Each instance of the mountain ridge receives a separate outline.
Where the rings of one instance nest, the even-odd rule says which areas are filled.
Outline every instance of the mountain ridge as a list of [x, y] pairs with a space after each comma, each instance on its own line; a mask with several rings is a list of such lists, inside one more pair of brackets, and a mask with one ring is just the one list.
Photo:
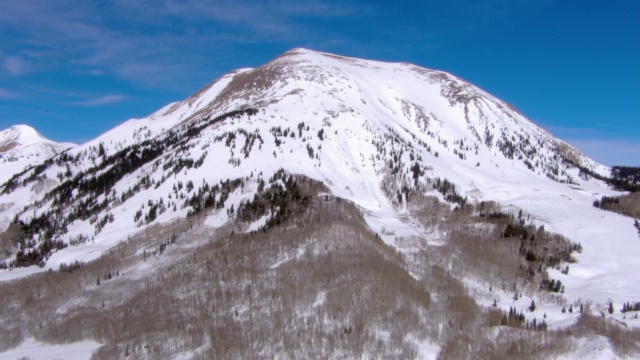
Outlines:
[[0, 131], [0, 183], [3, 183], [15, 173], [33, 164], [37, 164], [73, 147], [77, 145], [70, 143], [58, 143], [47, 139], [31, 126], [19, 124]]
[[[28, 235], [19, 248], [24, 265], [36, 264], [48, 269], [76, 260], [91, 261], [126, 237], [154, 224], [188, 217], [205, 210], [212, 213], [211, 224], [222, 225], [236, 220], [235, 211], [249, 203], [262, 183], [283, 169], [290, 174], [300, 174], [325, 184], [332, 196], [352, 201], [361, 209], [369, 226], [389, 245], [398, 248], [405, 238], [428, 237], [432, 230], [410, 221], [411, 198], [428, 194], [454, 207], [494, 200], [514, 212], [525, 209], [536, 221], [578, 243], [603, 247], [589, 240], [589, 232], [598, 227], [600, 212], [590, 206], [598, 196], [620, 194], [582, 170], [606, 175], [611, 169], [595, 162], [531, 122], [506, 103], [453, 75], [404, 63], [387, 63], [349, 58], [302, 49], [294, 49], [257, 68], [231, 71], [183, 101], [167, 105], [145, 119], [131, 119], [93, 140], [72, 149], [13, 178], [2, 187], [0, 216], [5, 227], [18, 219]], [[236, 231], [259, 229], [279, 214], [275, 207], [261, 216], [254, 225], [238, 223]], [[584, 219], [574, 218], [566, 223], [556, 223], [557, 211], [578, 211]], [[594, 259], [583, 254], [576, 273], [586, 263], [584, 272], [591, 272]], [[1, 273], [8, 279], [35, 271], [33, 267]], [[608, 271], [603, 283], [618, 275], [611, 263], [595, 265]], [[621, 235], [627, 245], [635, 231], [630, 227]], [[608, 214], [606, 220], [623, 224], [625, 220]], [[586, 287], [586, 278], [576, 278], [576, 288]], [[555, 201], [557, 209], [548, 209], [541, 204]], [[567, 290], [567, 296], [578, 298], [581, 292]], [[593, 297], [600, 301], [610, 293]], [[625, 284], [619, 294], [628, 292]], [[88, 256], [82, 249], [93, 249]]]
[[[330, 356], [404, 358], [551, 358], [573, 352], [575, 343], [587, 339], [599, 345], [594, 357], [619, 358], [638, 353], [636, 312], [640, 267], [638, 234], [631, 218], [592, 206], [600, 198], [606, 206], [623, 193], [610, 187], [611, 168], [599, 164], [536, 125], [505, 102], [451, 74], [404, 63], [375, 62], [295, 48], [256, 69], [241, 69], [225, 74], [182, 101], [168, 104], [145, 118], [128, 120], [94, 139], [16, 172], [0, 188], [0, 284], [10, 305], [0, 310], [6, 334], [24, 334], [17, 337], [0, 336], [0, 352], [32, 333], [61, 342], [90, 338], [104, 345], [92, 355], [97, 359], [136, 358], [286, 357], [325, 358]], [[635, 179], [635, 172], [617, 168], [623, 178]]]

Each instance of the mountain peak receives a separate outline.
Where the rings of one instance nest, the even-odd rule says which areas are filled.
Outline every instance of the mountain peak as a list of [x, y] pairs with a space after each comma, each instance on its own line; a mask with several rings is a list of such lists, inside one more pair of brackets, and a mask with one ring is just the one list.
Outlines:
[[[73, 297], [84, 298], [90, 306], [99, 294], [123, 294], [135, 282], [167, 275], [156, 283], [163, 295], [189, 293], [181, 284], [185, 274], [194, 270], [190, 286], [201, 286], [204, 278], [214, 284], [212, 294], [237, 294], [242, 301], [262, 298], [254, 308], [275, 300], [271, 294], [292, 294], [280, 286], [268, 289], [277, 277], [281, 285], [311, 269], [332, 269], [317, 280], [322, 288], [316, 301], [313, 287], [300, 288], [295, 294], [311, 293], [292, 314], [306, 306], [312, 309], [330, 304], [366, 303], [349, 296], [336, 302], [335, 274], [343, 274], [347, 288], [361, 278], [368, 288], [365, 298], [395, 299], [395, 290], [379, 298], [370, 293], [389, 287], [380, 284], [378, 275], [352, 276], [348, 267], [391, 274], [390, 282], [407, 279], [400, 287], [441, 315], [444, 308], [452, 319], [485, 319], [484, 314], [464, 315], [455, 308], [480, 309], [464, 292], [469, 285], [481, 306], [493, 307], [497, 317], [532, 304], [516, 325], [524, 329], [548, 313], [549, 326], [564, 326], [575, 318], [561, 306], [589, 300], [597, 311], [640, 298], [637, 282], [620, 280], [640, 278], [638, 260], [628, 254], [640, 253], [636, 229], [628, 218], [593, 207], [594, 199], [620, 194], [608, 188], [609, 170], [540, 128], [503, 101], [454, 75], [409, 64], [356, 59], [296, 47], [260, 67], [229, 72], [184, 100], [166, 106], [147, 117], [127, 121], [99, 137], [48, 160], [37, 145], [46, 142], [32, 127], [17, 126], [0, 133], [6, 146], [34, 141], [32, 146], [15, 147], [0, 156], [0, 229], [8, 229], [4, 259], [0, 258], [0, 282], [47, 270], [73, 271], [79, 280]], [[397, 303], [392, 300], [388, 312], [375, 319], [396, 319]], [[347, 339], [357, 335], [341, 322], [336, 329]], [[235, 312], [234, 322], [254, 323], [248, 315]], [[68, 308], [68, 298], [49, 308]], [[438, 330], [439, 322], [415, 327]], [[416, 288], [433, 290], [435, 295], [415, 293]], [[245, 302], [229, 301], [229, 311], [238, 304], [247, 309]], [[251, 279], [251, 296], [245, 296], [246, 280]], [[228, 319], [226, 306], [221, 305], [220, 319]], [[111, 342], [112, 350], [122, 349], [123, 343]], [[114, 270], [123, 280], [110, 281]], [[424, 311], [412, 318], [430, 319]], [[189, 304], [201, 303], [201, 292]], [[289, 283], [303, 284], [302, 276]], [[397, 347], [407, 343], [403, 334]], [[104, 254], [102, 260], [83, 266]], [[376, 322], [357, 326], [381, 326]], [[277, 303], [290, 304], [284, 297]]]
[[16, 147], [25, 146], [41, 142], [48, 140], [32, 127], [24, 124], [19, 124], [11, 127], [0, 132], [0, 153], [5, 152]]
[[[2, 214], [6, 224], [16, 217], [29, 222], [34, 212], [30, 209], [58, 214], [60, 222], [68, 224], [59, 237], [68, 243], [89, 236], [86, 226], [93, 225], [96, 243], [112, 244], [113, 237], [100, 233], [104, 226], [122, 233], [178, 217], [190, 216], [209, 208], [223, 209], [224, 205], [176, 190], [184, 183], [226, 185], [224, 199], [230, 195], [236, 210], [245, 196], [233, 193], [235, 188], [226, 184], [247, 182], [246, 192], [252, 192], [252, 184], [272, 178], [280, 170], [325, 183], [329, 194], [353, 202], [370, 214], [369, 218], [393, 219], [406, 213], [411, 196], [434, 196], [458, 204], [476, 201], [497, 201], [510, 206], [521, 199], [524, 185], [552, 194], [553, 198], [583, 196], [567, 191], [567, 184], [594, 192], [606, 190], [605, 185], [587, 177], [588, 173], [606, 174], [609, 170], [547, 133], [502, 101], [473, 85], [448, 73], [404, 63], [392, 63], [344, 57], [296, 47], [256, 69], [244, 69], [228, 73], [183, 101], [168, 105], [146, 118], [130, 120], [36, 169], [19, 174], [4, 185], [5, 198], [15, 203]], [[37, 179], [47, 179], [49, 196], [58, 199], [48, 209], [40, 202], [31, 203]], [[26, 126], [18, 126], [6, 131], [7, 144], [20, 143], [21, 136], [42, 141], [36, 131]], [[76, 218], [69, 215], [71, 208], [89, 199], [97, 199], [107, 194], [109, 200]], [[103, 185], [87, 187], [72, 197], [68, 194], [70, 180]], [[143, 206], [152, 206], [150, 201], [162, 201], [162, 211], [142, 219]], [[85, 224], [90, 218], [108, 218], [115, 218], [101, 225]], [[385, 233], [374, 219], [370, 226], [381, 233]], [[229, 211], [221, 223], [233, 220], [233, 212]], [[395, 244], [395, 237], [382, 236], [390, 245]], [[7, 162], [17, 157], [2, 154]]]
[[18, 124], [4, 130], [0, 131], [0, 184], [5, 181], [15, 173], [22, 170], [27, 167], [38, 164], [43, 161], [54, 156], [63, 151], [75, 146], [75, 144], [67, 143], [57, 143], [46, 138], [30, 125]]

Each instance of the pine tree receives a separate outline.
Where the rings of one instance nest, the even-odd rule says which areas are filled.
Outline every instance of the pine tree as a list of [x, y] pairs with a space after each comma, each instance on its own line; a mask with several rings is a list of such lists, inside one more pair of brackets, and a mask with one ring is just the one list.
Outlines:
[[608, 308], [608, 310], [609, 314], [613, 314], [614, 310], [614, 308], [612, 302], [610, 302]]
[[534, 300], [532, 300], [530, 305], [529, 308], [530, 312], [534, 312], [536, 310], [536, 306]]

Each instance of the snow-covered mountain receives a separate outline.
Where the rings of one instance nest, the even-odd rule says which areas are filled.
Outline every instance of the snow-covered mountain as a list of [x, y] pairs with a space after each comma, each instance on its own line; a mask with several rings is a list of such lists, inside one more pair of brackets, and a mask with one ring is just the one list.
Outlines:
[[[419, 238], [436, 247], [446, 234], [420, 221], [414, 199], [432, 195], [451, 209], [493, 200], [508, 213], [523, 211], [531, 224], [562, 235], [581, 248], [570, 271], [564, 271], [565, 261], [547, 270], [550, 277], [563, 283], [567, 303], [581, 300], [602, 304], [612, 301], [617, 304], [640, 299], [640, 259], [629, 254], [640, 254], [637, 232], [628, 218], [591, 207], [594, 200], [602, 196], [619, 194], [600, 179], [608, 177], [611, 170], [540, 128], [513, 107], [454, 75], [409, 64], [368, 61], [295, 48], [261, 67], [230, 72], [183, 101], [167, 105], [145, 119], [133, 119], [94, 139], [45, 161], [54, 153], [38, 158], [39, 165], [13, 176], [0, 190], [0, 216], [4, 228], [20, 226], [18, 244], [3, 264], [12, 269], [0, 270], [0, 279], [11, 279], [76, 261], [91, 262], [125, 239], [156, 224], [164, 224], [187, 217], [205, 216], [208, 227], [231, 226], [237, 233], [263, 230], [286, 222], [292, 211], [264, 194], [290, 191], [291, 175], [312, 179], [325, 188], [324, 194], [354, 203], [371, 231], [396, 250], [410, 252], [421, 249]], [[2, 149], [27, 145], [23, 135], [11, 137], [4, 132], [0, 138]], [[512, 300], [504, 299], [498, 306], [508, 308]], [[560, 324], [566, 319], [558, 316], [555, 321]]]
[[45, 138], [33, 128], [27, 125], [16, 125], [7, 129], [0, 131], [0, 183], [4, 183], [7, 180], [14, 174], [33, 164], [38, 164], [76, 145], [69, 143], [58, 143]]

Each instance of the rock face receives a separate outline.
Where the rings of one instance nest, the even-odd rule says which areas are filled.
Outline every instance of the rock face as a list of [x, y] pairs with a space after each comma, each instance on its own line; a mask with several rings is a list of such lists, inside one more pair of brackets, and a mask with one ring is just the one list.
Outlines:
[[[625, 254], [638, 253], [637, 234], [626, 218], [593, 208], [591, 204], [598, 196], [618, 194], [596, 177], [609, 177], [610, 170], [540, 128], [510, 105], [450, 74], [405, 63], [386, 63], [344, 57], [295, 48], [257, 69], [241, 69], [228, 73], [185, 100], [165, 106], [147, 118], [130, 120], [89, 142], [69, 149], [42, 139], [34, 130], [23, 126], [3, 131], [0, 140], [3, 160], [26, 158], [32, 167], [10, 177], [0, 189], [0, 219], [5, 229], [14, 220], [22, 226], [15, 252], [5, 260], [4, 278], [16, 277], [22, 267], [56, 269], [62, 264], [93, 260], [124, 239], [149, 227], [197, 215], [207, 217], [206, 223], [217, 230], [226, 226], [238, 232], [262, 230], [285, 223], [297, 210], [311, 204], [293, 184], [299, 176], [323, 192], [313, 194], [346, 200], [358, 209], [368, 228], [387, 245], [397, 249], [412, 248], [410, 239], [423, 238], [436, 244], [443, 235], [421, 223], [413, 211], [412, 199], [431, 196], [453, 208], [492, 200], [514, 214], [523, 209], [534, 224], [561, 234], [585, 248], [569, 274], [561, 273], [569, 302], [585, 296], [600, 303], [609, 298], [640, 298], [635, 282], [622, 280], [640, 276], [640, 263]], [[616, 244], [607, 243], [602, 228], [616, 228]], [[42, 157], [17, 156], [19, 149]], [[287, 200], [296, 206], [283, 205]]]

